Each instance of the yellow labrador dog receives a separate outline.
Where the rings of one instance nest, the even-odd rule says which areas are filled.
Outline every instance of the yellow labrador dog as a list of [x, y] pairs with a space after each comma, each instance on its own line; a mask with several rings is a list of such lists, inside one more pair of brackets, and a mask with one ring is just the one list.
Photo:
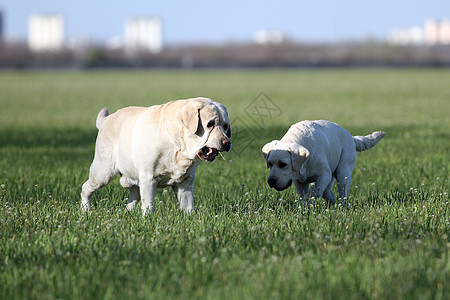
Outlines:
[[94, 159], [90, 167], [89, 179], [82, 185], [81, 202], [81, 208], [88, 211], [91, 207], [91, 198], [94, 191], [109, 183], [111, 179], [117, 175], [121, 175], [120, 182], [122, 186], [130, 191], [127, 208], [132, 210], [141, 199], [141, 206], [143, 215], [152, 210], [156, 188], [171, 186], [176, 194], [180, 207], [188, 212], [194, 209], [194, 193], [193, 189], [196, 167], [200, 161], [212, 162], [220, 151], [229, 151], [231, 147], [231, 129], [226, 107], [208, 98], [193, 98], [193, 99], [173, 101], [165, 104], [148, 107], [127, 107], [109, 115], [107, 108], [103, 108], [98, 114], [96, 125], [99, 130], [96, 142]]
[[[268, 179], [269, 186], [279, 191], [284, 190], [294, 183], [298, 194], [302, 199], [307, 200], [311, 197], [315, 199], [322, 197], [331, 203], [335, 203], [335, 196], [332, 190], [335, 178], [337, 180], [339, 197], [345, 203], [348, 196], [351, 180], [351, 174], [356, 163], [357, 153], [374, 147], [384, 136], [386, 132], [378, 131], [366, 136], [352, 136], [347, 130], [332, 122], [323, 120], [303, 121], [292, 125], [288, 131], [281, 140], [275, 140], [265, 145], [262, 149], [263, 154], [270, 172]], [[313, 187], [309, 189], [309, 183], [314, 183]]]

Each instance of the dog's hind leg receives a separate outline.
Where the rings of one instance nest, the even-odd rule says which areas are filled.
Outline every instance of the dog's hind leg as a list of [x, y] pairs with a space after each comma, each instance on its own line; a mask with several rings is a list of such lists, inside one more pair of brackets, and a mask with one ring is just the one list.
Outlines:
[[104, 164], [100, 164], [95, 158], [90, 168], [89, 179], [84, 183], [82, 187], [81, 198], [81, 209], [84, 211], [89, 211], [91, 208], [91, 201], [93, 192], [99, 189], [109, 183], [110, 181], [117, 173], [109, 168], [104, 168]]
[[121, 186], [129, 190], [129, 194], [128, 203], [125, 208], [130, 211], [134, 209], [139, 202], [141, 198], [140, 195], [140, 190], [138, 185], [134, 185], [126, 176], [122, 175], [120, 179], [120, 182]]
[[353, 168], [353, 167], [338, 166], [338, 170], [337, 168], [336, 173], [337, 184], [338, 188], [339, 198], [343, 205], [346, 206], [347, 204], [348, 197], [349, 191], [351, 184], [351, 175]]
[[344, 206], [347, 206], [347, 201], [351, 183], [351, 175], [356, 163], [357, 155], [356, 151], [351, 148], [344, 148], [341, 154], [339, 163], [336, 168], [335, 175], [337, 182], [339, 196], [339, 200], [341, 201]]

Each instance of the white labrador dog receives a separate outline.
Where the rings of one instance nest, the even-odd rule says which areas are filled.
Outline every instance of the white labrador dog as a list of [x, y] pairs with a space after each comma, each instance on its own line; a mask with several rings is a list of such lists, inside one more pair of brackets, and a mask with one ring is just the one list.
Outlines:
[[128, 188], [130, 192], [127, 209], [133, 209], [140, 200], [143, 215], [153, 208], [155, 192], [156, 188], [171, 186], [176, 194], [180, 207], [188, 212], [194, 209], [194, 180], [196, 168], [200, 160], [212, 162], [220, 151], [229, 151], [231, 147], [231, 129], [226, 107], [208, 98], [192, 98], [194, 99], [172, 101], [165, 104], [148, 107], [126, 107], [108, 116], [108, 108], [103, 108], [98, 114], [96, 125], [99, 130], [96, 142], [94, 159], [90, 167], [89, 179], [82, 185], [81, 202], [81, 208], [88, 211], [91, 207], [91, 198], [94, 191], [109, 183], [111, 179], [117, 175], [121, 174], [120, 183], [124, 188]]
[[[263, 154], [270, 172], [268, 179], [269, 186], [279, 191], [287, 189], [293, 182], [301, 199], [308, 200], [311, 196], [315, 199], [322, 197], [334, 204], [336, 199], [332, 189], [335, 179], [337, 180], [339, 197], [345, 203], [348, 196], [351, 180], [351, 174], [356, 163], [357, 153], [374, 147], [384, 136], [386, 132], [378, 131], [366, 136], [352, 136], [347, 130], [332, 122], [323, 120], [303, 121], [292, 125], [288, 131], [281, 140], [275, 140], [265, 145], [262, 149]], [[309, 188], [309, 183], [314, 183], [313, 188]]]

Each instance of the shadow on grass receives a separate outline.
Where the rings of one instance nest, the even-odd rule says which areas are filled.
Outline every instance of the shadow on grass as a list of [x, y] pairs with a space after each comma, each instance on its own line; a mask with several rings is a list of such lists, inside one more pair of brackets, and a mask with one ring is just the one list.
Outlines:
[[97, 129], [92, 129], [88, 130], [79, 128], [54, 128], [51, 127], [47, 128], [4, 128], [0, 129], [0, 148], [7, 147], [29, 148], [38, 147], [47, 147], [52, 148], [72, 146], [81, 147], [94, 145], [97, 133]]

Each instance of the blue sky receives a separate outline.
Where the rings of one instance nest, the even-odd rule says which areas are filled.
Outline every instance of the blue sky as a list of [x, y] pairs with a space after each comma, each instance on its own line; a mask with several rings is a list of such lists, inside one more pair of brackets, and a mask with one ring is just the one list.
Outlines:
[[4, 30], [7, 37], [27, 37], [27, 18], [34, 13], [62, 13], [66, 21], [66, 37], [90, 37], [96, 40], [105, 41], [112, 37], [117, 37], [123, 35], [123, 23], [128, 17], [139, 16], [159, 16], [163, 22], [164, 39], [166, 43], [204, 42], [219, 43], [230, 41], [247, 41], [252, 39], [254, 32], [260, 29], [274, 29], [281, 30], [294, 40], [305, 41], [330, 41], [365, 38], [369, 36], [376, 38], [384, 38], [391, 29], [422, 25], [426, 18], [450, 18], [450, 0], [378, 0], [374, 1], [348, 0], [335, 1], [329, 0], [300, 1], [286, 0], [271, 1], [240, 0], [216, 1], [210, 0], [172, 1], [131, 0], [125, 1], [93, 0], [0, 0], [0, 7], [4, 14]]

